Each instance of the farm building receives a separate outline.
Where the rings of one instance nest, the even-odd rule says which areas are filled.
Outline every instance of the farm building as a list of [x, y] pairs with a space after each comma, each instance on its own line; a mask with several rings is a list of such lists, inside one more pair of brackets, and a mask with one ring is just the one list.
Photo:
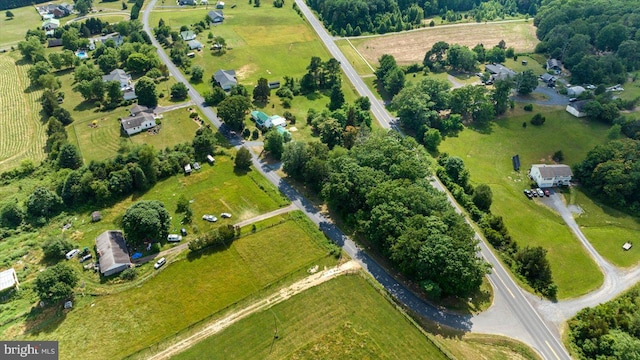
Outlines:
[[211, 19], [212, 23], [222, 23], [224, 19], [223, 13], [222, 10], [213, 10], [208, 13], [208, 17]]
[[109, 230], [100, 234], [96, 239], [96, 247], [99, 258], [99, 263], [100, 273], [104, 276], [109, 276], [125, 270], [131, 266], [128, 249], [122, 231], [114, 230]]
[[49, 48], [54, 47], [58, 47], [63, 45], [62, 39], [59, 39], [55, 38], [53, 39], [49, 39], [48, 42], [48, 46]]
[[583, 93], [583, 92], [587, 90], [584, 87], [580, 86], [574, 86], [567, 88], [567, 95], [570, 97], [576, 97]]
[[561, 72], [562, 68], [561, 62], [559, 60], [551, 58], [551, 59], [548, 60], [546, 64], [546, 70], [548, 71], [552, 71], [556, 74], [558, 74]]
[[538, 184], [538, 187], [543, 188], [562, 185], [569, 185], [573, 174], [570, 167], [567, 165], [557, 165], [537, 164], [533, 164], [528, 175]]
[[501, 64], [489, 64], [485, 66], [485, 70], [491, 74], [491, 80], [494, 81], [506, 79], [515, 76], [516, 72], [508, 68]]
[[236, 73], [235, 70], [218, 70], [214, 75], [215, 82], [225, 91], [229, 91], [233, 86], [237, 85]]
[[130, 136], [132, 135], [153, 127], [156, 126], [156, 122], [154, 116], [148, 113], [143, 112], [135, 116], [127, 118], [121, 120], [121, 124], [124, 131]]
[[185, 41], [188, 41], [193, 40], [196, 38], [196, 34], [192, 31], [188, 30], [190, 31], [182, 31], [180, 34], [181, 38]]
[[59, 27], [60, 25], [60, 21], [56, 19], [46, 19], [42, 24], [42, 29], [47, 30], [53, 30]]
[[280, 87], [280, 81], [270, 81], [272, 82], [268, 82], [268, 87], [271, 89], [276, 89]]
[[581, 100], [568, 104], [565, 110], [574, 116], [579, 118], [587, 116], [586, 112], [584, 112], [584, 106], [590, 101], [588, 100]]
[[199, 41], [195, 40], [191, 40], [187, 42], [188, 45], [191, 50], [198, 50], [202, 49], [203, 46]]
[[131, 79], [131, 75], [126, 74], [124, 70], [119, 69], [115, 69], [107, 75], [102, 76], [103, 82], [116, 81], [120, 82], [121, 90], [123, 93], [124, 100], [131, 100], [136, 98], [135, 89]]
[[10, 268], [10, 269], [0, 272], [0, 291], [1, 291], [14, 287], [17, 289], [19, 288], [19, 283], [16, 272], [13, 268]]
[[274, 115], [269, 117], [265, 123], [265, 127], [267, 128], [276, 127], [282, 127], [286, 126], [286, 120], [282, 117], [278, 115]]

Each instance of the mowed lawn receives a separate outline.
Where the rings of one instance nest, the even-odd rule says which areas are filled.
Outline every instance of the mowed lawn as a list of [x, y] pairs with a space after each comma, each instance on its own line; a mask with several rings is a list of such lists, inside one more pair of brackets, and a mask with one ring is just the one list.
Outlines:
[[30, 66], [15, 62], [21, 56], [16, 52], [0, 54], [0, 172], [10, 169], [20, 164], [24, 159], [29, 159], [37, 163], [45, 158], [44, 148], [46, 140], [46, 129], [42, 122], [40, 113], [41, 107], [39, 102], [42, 91], [29, 89], [29, 82], [27, 72]]
[[[183, 108], [161, 114], [162, 116], [159, 133], [155, 134], [144, 131], [130, 137], [131, 141], [136, 144], [149, 144], [160, 150], [167, 147], [171, 147], [177, 144], [186, 142], [190, 143], [193, 139], [196, 131], [199, 127], [199, 124], [189, 117], [190, 113], [188, 108]], [[205, 118], [205, 124], [210, 123]]]
[[[366, 280], [358, 275], [345, 275], [305, 291], [270, 309], [250, 316], [234, 324], [220, 333], [210, 337], [172, 359], [279, 359], [283, 358], [296, 359], [442, 359], [446, 358], [431, 341]], [[277, 326], [278, 339], [274, 341], [274, 320]]]
[[[42, 23], [41, 17], [33, 6], [27, 6], [9, 10], [15, 15], [11, 21], [5, 15], [6, 10], [0, 12], [0, 48], [9, 48], [12, 46], [17, 47], [18, 42], [25, 40], [26, 30], [39, 28]], [[41, 5], [41, 6], [46, 5], [46, 3]]]
[[[606, 126], [573, 117], [560, 108], [535, 107], [534, 112], [542, 112], [546, 117], [546, 123], [540, 127], [531, 126], [522, 127], [523, 122], [528, 122], [533, 114], [521, 112], [522, 105], [518, 104], [514, 115], [498, 120], [491, 124], [489, 131], [480, 132], [467, 128], [457, 136], [444, 139], [439, 151], [462, 157], [469, 171], [474, 184], [484, 183], [489, 184], [493, 192], [492, 212], [503, 217], [512, 236], [521, 246], [542, 246], [547, 249], [555, 281], [559, 287], [558, 297], [563, 298], [578, 296], [598, 287], [603, 278], [597, 267], [558, 215], [535, 200], [529, 200], [522, 194], [522, 190], [531, 186], [527, 176], [528, 170], [533, 163], [550, 163], [554, 151], [562, 150], [565, 157], [564, 163], [571, 165], [581, 161], [594, 146], [605, 142]], [[519, 173], [512, 171], [511, 156], [519, 154], [522, 166]]]
[[[297, 223], [307, 219], [291, 220], [237, 240], [227, 249], [205, 252], [199, 256], [191, 257], [183, 253], [176, 259], [171, 259], [153, 278], [139, 286], [117, 294], [95, 297], [77, 297], [74, 310], [59, 318], [54, 317], [49, 326], [36, 333], [26, 335], [27, 339], [57, 339], [60, 343], [61, 359], [108, 359], [121, 358], [155, 343], [258, 292], [270, 284], [286, 276], [294, 278], [306, 275], [306, 269], [316, 263], [322, 263], [328, 252], [307, 234], [307, 230]], [[151, 268], [152, 262], [143, 266]], [[291, 273], [301, 270], [296, 276]]]
[[485, 48], [490, 48], [498, 44], [503, 39], [508, 47], [513, 47], [516, 52], [532, 52], [538, 41], [535, 34], [535, 28], [531, 21], [521, 20], [507, 23], [474, 23], [426, 28], [419, 31], [404, 32], [399, 34], [369, 37], [356, 37], [349, 39], [362, 55], [372, 64], [377, 63], [377, 59], [384, 54], [393, 55], [398, 63], [402, 65], [414, 63], [421, 63], [426, 52], [438, 41], [444, 41], [450, 44], [458, 44], [467, 46], [471, 48], [480, 43], [484, 44]]
[[[581, 188], [573, 188], [570, 195], [566, 195], [569, 203], [577, 205], [582, 209], [582, 213], [576, 216], [576, 222], [581, 226], [581, 230], [600, 254], [616, 266], [625, 267], [629, 267], [637, 264], [640, 260], [640, 244], [636, 241], [640, 236], [640, 219], [634, 217], [593, 200], [584, 193]], [[628, 251], [623, 251], [622, 246], [625, 242], [631, 242], [634, 246]]]

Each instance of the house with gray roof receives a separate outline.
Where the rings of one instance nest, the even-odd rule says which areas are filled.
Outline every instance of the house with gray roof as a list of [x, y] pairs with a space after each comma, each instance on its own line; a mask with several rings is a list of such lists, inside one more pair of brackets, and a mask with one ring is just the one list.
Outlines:
[[570, 167], [568, 165], [558, 164], [551, 165], [545, 164], [533, 164], [528, 175], [537, 183], [539, 188], [544, 188], [563, 185], [565, 186], [569, 185], [573, 174]]
[[46, 19], [42, 24], [42, 29], [47, 30], [53, 30], [59, 27], [60, 27], [60, 21], [57, 19]]
[[132, 266], [124, 236], [121, 230], [109, 230], [102, 233], [95, 238], [97, 252], [99, 260], [99, 265], [100, 273], [104, 276], [109, 276], [123, 271]]
[[484, 69], [491, 74], [491, 80], [494, 82], [498, 80], [502, 80], [510, 78], [516, 76], [516, 72], [508, 68], [501, 64], [496, 63], [492, 64], [487, 64]]
[[218, 70], [214, 75], [214, 79], [217, 84], [225, 91], [229, 91], [232, 87], [237, 85], [237, 81], [236, 74], [235, 70]]
[[130, 136], [145, 130], [156, 126], [156, 121], [154, 116], [146, 112], [142, 112], [132, 117], [125, 118], [121, 120], [121, 125], [124, 131]]
[[223, 12], [222, 10], [211, 10], [213, 11], [209, 11], [208, 16], [211, 19], [212, 23], [222, 23], [224, 19]]
[[196, 38], [196, 34], [192, 31], [188, 30], [189, 31], [182, 31], [180, 34], [181, 38], [185, 41], [188, 41], [193, 40]]
[[202, 49], [203, 45], [197, 40], [191, 40], [187, 42], [188, 45], [191, 50], [198, 50]]
[[137, 98], [135, 91], [134, 85], [131, 79], [131, 75], [125, 73], [125, 71], [121, 69], [115, 69], [108, 74], [103, 76], [102, 77], [103, 82], [116, 81], [120, 82], [120, 87], [123, 94], [124, 100], [131, 100]]
[[568, 104], [565, 110], [574, 116], [579, 118], [587, 116], [586, 112], [584, 110], [585, 105], [592, 100], [579, 100]]

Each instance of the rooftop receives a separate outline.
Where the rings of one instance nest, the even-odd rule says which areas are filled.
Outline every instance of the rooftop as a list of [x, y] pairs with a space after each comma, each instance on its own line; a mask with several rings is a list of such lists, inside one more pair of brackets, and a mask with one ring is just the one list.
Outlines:
[[538, 168], [542, 177], [544, 178], [561, 177], [569, 177], [573, 176], [571, 169], [568, 165], [560, 164], [551, 165], [543, 164], [534, 164], [531, 168]]

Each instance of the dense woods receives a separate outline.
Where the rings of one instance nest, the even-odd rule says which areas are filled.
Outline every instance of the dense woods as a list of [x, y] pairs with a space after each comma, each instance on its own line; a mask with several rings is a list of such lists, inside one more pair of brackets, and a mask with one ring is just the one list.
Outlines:
[[25, 6], [29, 6], [35, 4], [39, 4], [47, 2], [49, 2], [49, 0], [3, 0], [5, 1], [0, 1], [0, 10], [3, 10], [16, 8]]
[[574, 354], [580, 359], [640, 359], [640, 287], [636, 286], [628, 292], [616, 299], [592, 308], [583, 309], [573, 318], [569, 322], [569, 338], [573, 346]]
[[[356, 36], [366, 33], [382, 33], [406, 30], [424, 25], [422, 20], [427, 17], [438, 16], [447, 21], [455, 21], [470, 17], [477, 21], [491, 20], [508, 16], [513, 16], [518, 13], [534, 15], [541, 1], [537, 0], [429, 0], [422, 1], [402, 0], [374, 0], [370, 1], [358, 0], [307, 0], [308, 4], [318, 13], [328, 29], [335, 34], [350, 36]], [[468, 12], [464, 16], [459, 12]]]
[[588, 153], [586, 159], [574, 167], [575, 178], [582, 183], [585, 190], [607, 203], [635, 214], [640, 214], [640, 140], [625, 139], [613, 141], [596, 147]]
[[541, 41], [536, 48], [537, 52], [547, 53], [550, 57], [562, 60], [566, 68], [572, 71], [573, 83], [623, 83], [626, 79], [625, 72], [640, 69], [640, 4], [639, 0], [581, 0], [573, 1], [554, 0], [546, 2], [539, 10], [534, 22], [537, 27], [537, 36]]

